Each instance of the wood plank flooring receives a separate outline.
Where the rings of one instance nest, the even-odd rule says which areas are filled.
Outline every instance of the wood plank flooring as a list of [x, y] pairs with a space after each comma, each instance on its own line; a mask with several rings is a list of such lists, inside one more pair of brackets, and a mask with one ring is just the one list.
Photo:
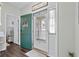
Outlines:
[[8, 46], [6, 51], [2, 53], [4, 54], [1, 55], [1, 57], [28, 57], [24, 54], [27, 52], [31, 50], [27, 49], [23, 49], [21, 48], [17, 45], [13, 43], [11, 43], [10, 46]]

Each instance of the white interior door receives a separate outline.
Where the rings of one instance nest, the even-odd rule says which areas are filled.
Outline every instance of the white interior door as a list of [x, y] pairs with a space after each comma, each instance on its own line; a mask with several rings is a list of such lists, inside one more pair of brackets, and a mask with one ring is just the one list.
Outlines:
[[33, 17], [34, 17], [34, 48], [37, 48], [46, 52], [48, 52], [48, 23], [47, 19], [48, 21], [47, 10], [46, 8], [45, 10], [43, 10], [39, 12], [35, 13]]

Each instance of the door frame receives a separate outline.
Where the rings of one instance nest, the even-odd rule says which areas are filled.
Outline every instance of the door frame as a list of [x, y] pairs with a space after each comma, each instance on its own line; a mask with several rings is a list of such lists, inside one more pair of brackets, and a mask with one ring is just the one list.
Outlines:
[[[7, 17], [8, 15], [14, 17], [18, 18], [17, 22], [19, 19], [19, 24], [20, 22], [20, 17], [18, 17], [12, 14], [8, 13], [5, 14], [5, 20], [6, 18], [5, 23], [6, 23], [5, 26], [6, 27], [6, 26], [7, 22], [6, 24]], [[20, 27], [18, 25], [19, 29], [18, 27], [19, 32], [18, 30], [19, 33], [18, 34], [18, 45], [21, 45], [19, 44], [20, 42]], [[5, 39], [6, 37], [6, 29], [5, 27]]]

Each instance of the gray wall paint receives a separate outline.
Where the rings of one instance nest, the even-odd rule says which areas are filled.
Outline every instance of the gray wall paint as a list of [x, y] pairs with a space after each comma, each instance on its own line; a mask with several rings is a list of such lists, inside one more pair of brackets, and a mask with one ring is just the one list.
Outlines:
[[79, 52], [78, 54], [79, 50], [79, 46], [78, 48], [79, 44], [79, 22], [78, 24], [79, 20], [79, 4], [78, 6], [79, 3], [76, 3], [75, 13], [76, 11], [75, 18], [75, 56], [79, 57]]
[[75, 44], [75, 39], [74, 41], [75, 37], [75, 3], [71, 2], [73, 3], [69, 2], [70, 3], [64, 3], [60, 2], [62, 3], [58, 3], [58, 13], [59, 27], [59, 41], [58, 39], [59, 43], [59, 56], [63, 56], [64, 57], [68, 56], [68, 52], [74, 52]]

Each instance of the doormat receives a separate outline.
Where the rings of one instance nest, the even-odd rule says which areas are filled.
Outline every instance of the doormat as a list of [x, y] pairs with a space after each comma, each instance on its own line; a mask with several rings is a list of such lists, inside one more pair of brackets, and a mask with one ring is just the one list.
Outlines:
[[30, 51], [24, 54], [30, 57], [45, 57], [47, 56], [43, 54], [33, 49], [33, 50]]

